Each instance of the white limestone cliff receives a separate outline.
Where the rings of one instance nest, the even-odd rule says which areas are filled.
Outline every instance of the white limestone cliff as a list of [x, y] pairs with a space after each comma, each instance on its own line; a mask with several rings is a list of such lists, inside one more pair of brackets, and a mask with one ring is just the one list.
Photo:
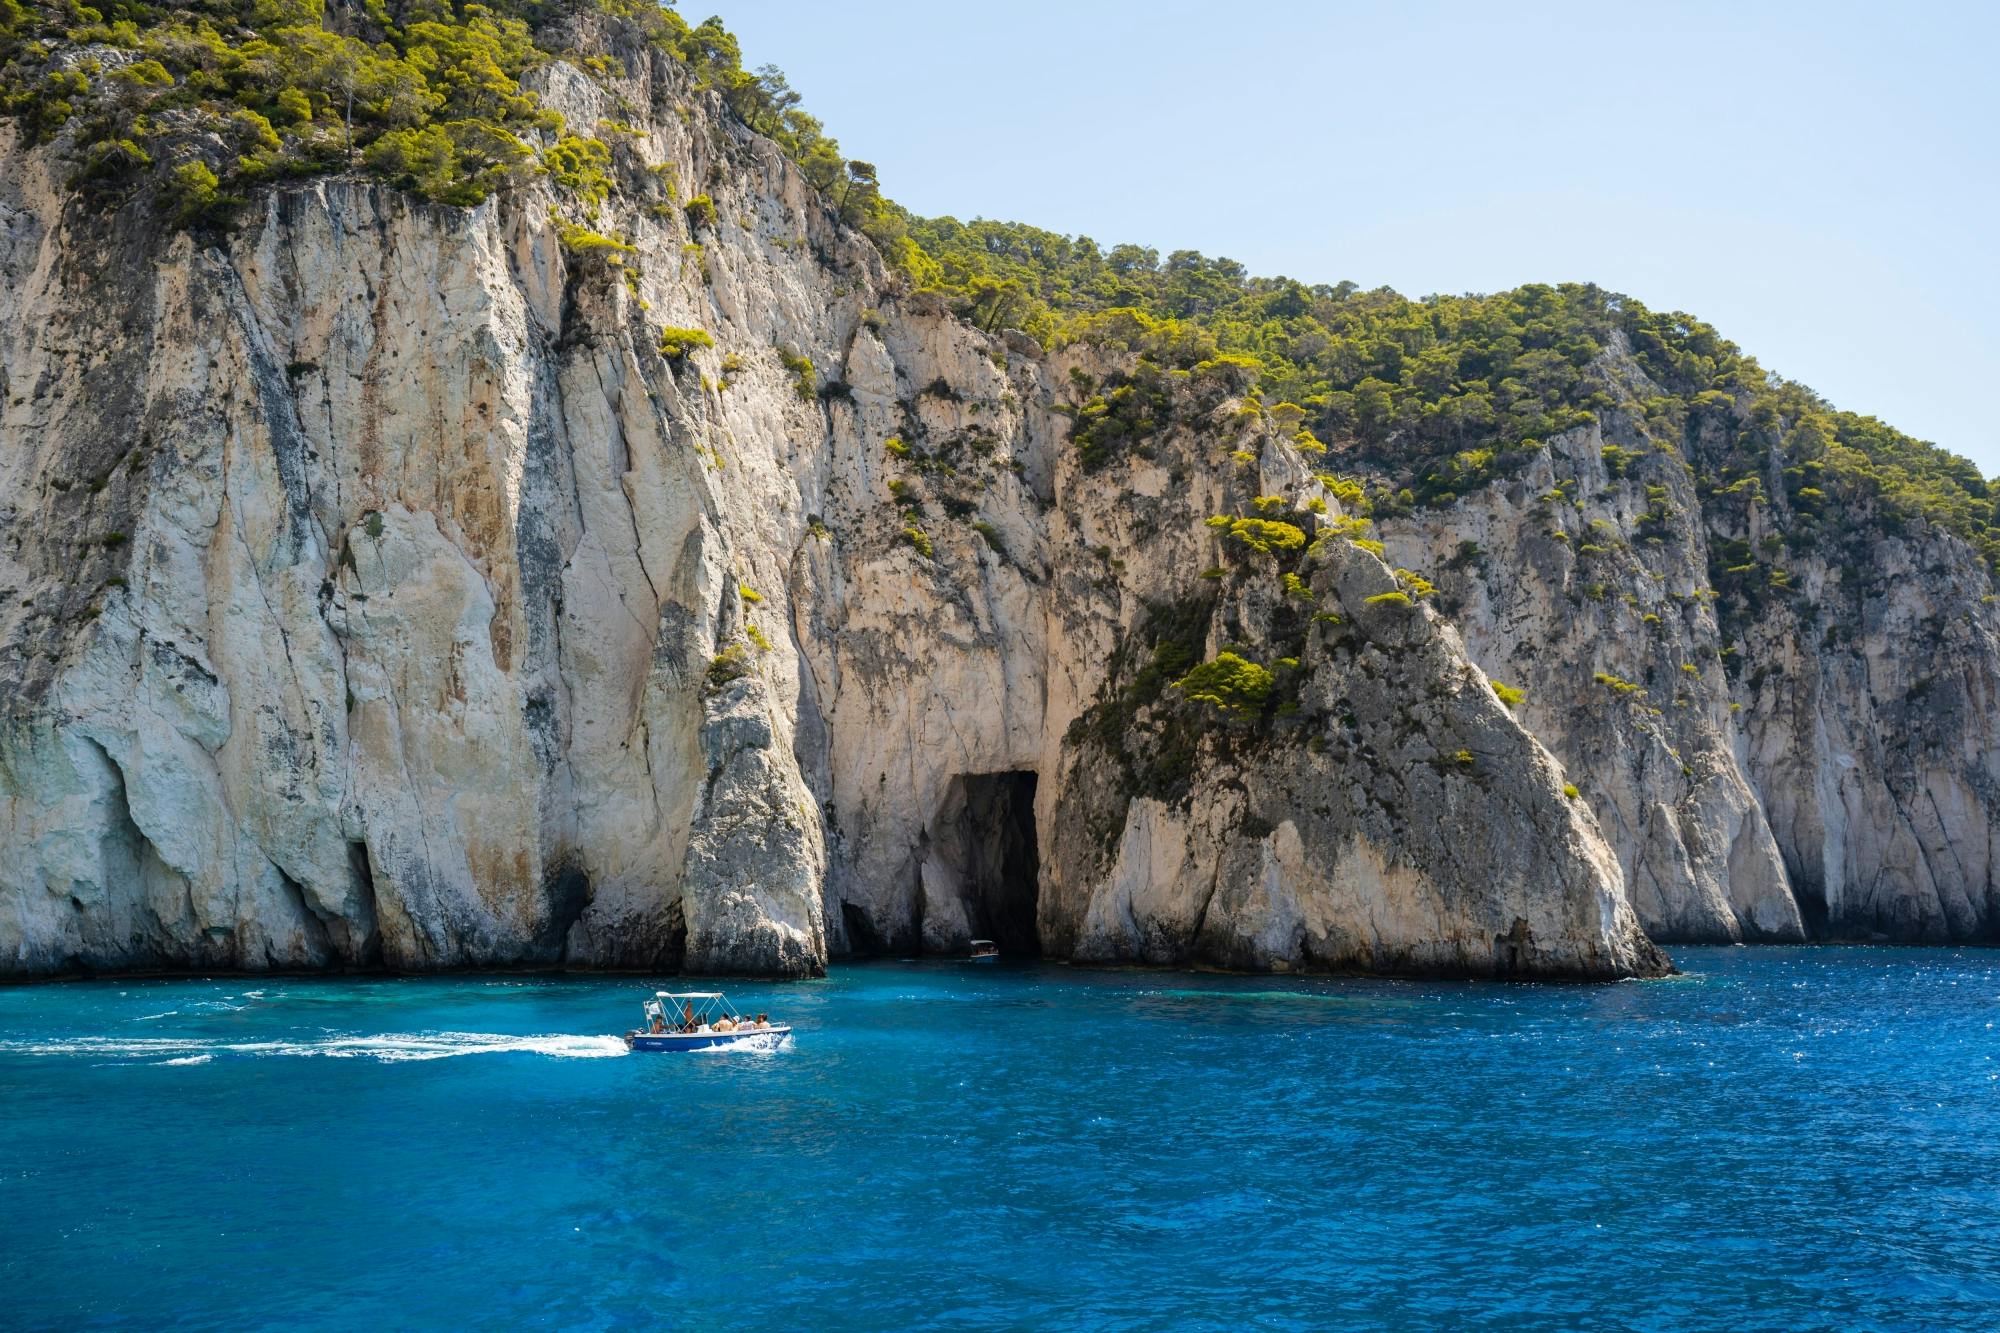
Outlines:
[[[1203, 520], [1279, 496], [1303, 514], [1327, 499], [1290, 445], [1245, 420], [1226, 369], [1179, 389], [1173, 428], [1145, 450], [1091, 471], [1068, 442], [1071, 377], [1131, 370], [1128, 353], [983, 334], [900, 284], [778, 153], [657, 59], [619, 81], [638, 116], [608, 213], [633, 253], [564, 247], [546, 188], [517, 188], [471, 210], [430, 206], [347, 175], [261, 190], [225, 236], [162, 231], [142, 207], [101, 215], [65, 205], [58, 151], [0, 141], [0, 976], [120, 969], [567, 966], [811, 975], [846, 951], [958, 948], [980, 933], [1077, 961], [1612, 977], [1665, 968], [1646, 936], [1795, 938], [1823, 920], [1953, 939], [1991, 931], [1994, 653], [1992, 608], [1939, 582], [1866, 615], [1855, 647], [1814, 653], [1811, 624], [1773, 619], [1750, 636], [1769, 672], [1723, 672], [1695, 546], [1644, 559], [1579, 617], [1573, 551], [1546, 550], [1530, 494], [1479, 496], [1390, 533], [1389, 564], [1337, 537], [1285, 565], [1229, 548]], [[1124, 692], [1170, 616], [1200, 657], [1297, 643], [1293, 712], [1259, 730], [1198, 702]], [[1579, 664], [1637, 680], [1663, 654], [1689, 661], [1687, 717], [1650, 713], [1573, 675]], [[1431, 606], [1398, 604], [1392, 564], [1438, 571], [1471, 539], [1486, 553], [1481, 581], [1445, 582], [1465, 637]], [[578, 124], [602, 119], [604, 90], [560, 63], [537, 73], [544, 99]], [[1880, 700], [1922, 682], [1942, 702], [1914, 746], [1878, 726]], [[663, 180], [706, 183], [717, 219], [697, 232], [661, 193]], [[1552, 443], [1548, 470], [1591, 464], [1594, 437]], [[1676, 620], [1642, 643], [1624, 589]], [[1518, 718], [1495, 698], [1479, 665], [1531, 690]], [[715, 346], [663, 354], [662, 328], [706, 329]], [[1629, 525], [1633, 500], [1604, 481], [1593, 513]], [[1897, 666], [1897, 640], [1917, 626], [1927, 646]]]
[[[1434, 571], [1474, 659], [1496, 678], [1527, 690], [1519, 715], [1558, 755], [1595, 807], [1624, 867], [1632, 903], [1651, 936], [1665, 942], [1792, 941], [1805, 939], [1984, 940], [2000, 936], [2000, 718], [2000, 614], [1991, 573], [1965, 543], [1933, 529], [1900, 532], [1877, 515], [1856, 514], [1842, 532], [1800, 535], [1774, 450], [1754, 499], [1698, 495], [1690, 462], [1643, 434], [1635, 413], [1608, 413], [1609, 422], [1556, 437], [1519, 477], [1382, 528], [1393, 561]], [[1769, 543], [1791, 584], [1781, 596], [1725, 587], [1724, 542]], [[1612, 380], [1647, 393], [1638, 365], [1614, 345]]]

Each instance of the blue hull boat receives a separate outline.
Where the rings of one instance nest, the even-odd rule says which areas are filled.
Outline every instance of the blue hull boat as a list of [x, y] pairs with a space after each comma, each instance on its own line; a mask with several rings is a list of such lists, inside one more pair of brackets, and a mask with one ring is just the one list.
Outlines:
[[623, 1034], [628, 1050], [635, 1052], [676, 1052], [733, 1049], [756, 1051], [776, 1051], [789, 1041], [792, 1031], [790, 1025], [771, 1024], [763, 1014], [751, 1020], [737, 1013], [720, 992], [661, 992], [643, 1004], [645, 1026]]
[[635, 1052], [672, 1052], [730, 1048], [756, 1050], [776, 1050], [791, 1034], [789, 1024], [745, 1031], [727, 1032], [667, 1033], [663, 1034], [635, 1033], [628, 1037], [628, 1047]]

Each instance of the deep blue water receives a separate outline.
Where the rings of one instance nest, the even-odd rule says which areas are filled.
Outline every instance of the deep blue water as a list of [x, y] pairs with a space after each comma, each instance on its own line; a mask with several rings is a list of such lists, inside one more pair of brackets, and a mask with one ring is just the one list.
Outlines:
[[793, 1050], [764, 1055], [629, 1055], [601, 1036], [633, 1025], [643, 981], [530, 977], [77, 983], [0, 990], [0, 1326], [275, 1329], [644, 1326], [692, 1329], [1538, 1327], [1666, 1329], [2000, 1328], [2000, 953], [1879, 949], [1682, 950], [1683, 978], [1598, 987], [1305, 980], [933, 964], [844, 966], [826, 983], [731, 986], [731, 997], [798, 1025]]

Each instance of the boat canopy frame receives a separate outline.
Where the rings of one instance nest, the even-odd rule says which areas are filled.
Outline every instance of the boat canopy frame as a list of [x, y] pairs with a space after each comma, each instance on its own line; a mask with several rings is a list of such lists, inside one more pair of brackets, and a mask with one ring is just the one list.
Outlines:
[[[660, 991], [642, 1005], [648, 1029], [656, 1016], [671, 1030], [692, 1019], [696, 1027], [711, 1027], [721, 1016], [740, 1021], [741, 1015], [721, 992], [674, 992]], [[669, 1003], [680, 1007], [670, 1010]]]

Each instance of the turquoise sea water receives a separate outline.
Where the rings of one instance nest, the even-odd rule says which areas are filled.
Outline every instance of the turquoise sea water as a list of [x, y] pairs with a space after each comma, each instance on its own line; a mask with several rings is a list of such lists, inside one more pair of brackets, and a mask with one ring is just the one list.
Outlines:
[[102, 982], [0, 989], [0, 1325], [17, 1328], [804, 1328], [1277, 1328], [1990, 1329], [2000, 1325], [2000, 954], [1970, 950], [1677, 950], [1683, 978], [1597, 987], [1306, 980], [936, 964], [842, 966], [823, 984], [730, 986], [732, 997], [798, 1025], [793, 1049], [770, 1055], [627, 1055], [606, 1036], [634, 1024], [642, 980], [523, 977]]

